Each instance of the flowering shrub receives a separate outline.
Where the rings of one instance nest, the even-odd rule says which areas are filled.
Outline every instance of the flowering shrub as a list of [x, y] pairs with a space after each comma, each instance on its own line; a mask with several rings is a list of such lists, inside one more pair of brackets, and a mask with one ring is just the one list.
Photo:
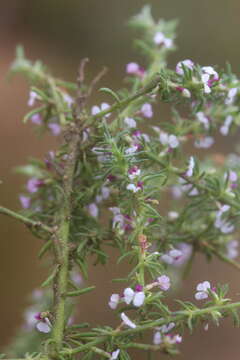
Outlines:
[[[239, 269], [236, 234], [239, 227], [240, 201], [239, 178], [240, 168], [239, 155], [235, 154], [219, 159], [209, 156], [199, 162], [196, 149], [208, 149], [215, 143], [214, 135], [219, 132], [223, 137], [235, 131], [239, 124], [240, 81], [229, 69], [225, 72], [211, 66], [201, 66], [188, 59], [179, 61], [174, 70], [167, 68], [167, 57], [175, 48], [175, 22], [154, 22], [149, 7], [144, 7], [140, 14], [131, 19], [131, 25], [139, 30], [141, 37], [137, 43], [146, 59], [146, 67], [132, 61], [126, 65], [125, 82], [127, 86], [116, 92], [108, 88], [100, 88], [109, 103], [89, 105], [94, 88], [103, 75], [104, 70], [89, 84], [85, 83], [86, 59], [81, 62], [76, 83], [65, 82], [50, 75], [40, 61], [33, 63], [25, 58], [22, 48], [18, 48], [17, 57], [12, 66], [12, 72], [25, 75], [31, 86], [28, 104], [31, 109], [24, 119], [33, 123], [39, 132], [49, 132], [54, 136], [61, 136], [62, 144], [56, 152], [50, 151], [43, 161], [34, 159], [18, 170], [27, 177], [26, 187], [19, 197], [23, 211], [17, 213], [0, 206], [0, 212], [13, 217], [25, 224], [34, 235], [43, 241], [40, 258], [48, 254], [53, 260], [52, 268], [41, 289], [33, 292], [32, 305], [25, 313], [25, 324], [9, 351], [13, 356], [43, 359], [52, 358], [71, 359], [80, 354], [83, 360], [99, 358], [126, 360], [130, 358], [128, 350], [133, 348], [176, 354], [182, 340], [185, 327], [192, 331], [198, 325], [207, 329], [209, 322], [219, 323], [221, 318], [229, 316], [238, 324], [239, 301], [235, 303], [226, 297], [227, 286], [213, 286], [204, 279], [197, 286], [191, 302], [178, 301], [178, 311], [173, 311], [165, 302], [174, 280], [171, 269], [176, 268], [183, 274], [192, 262], [196, 252], [201, 252], [209, 258], [216, 257]], [[132, 270], [119, 286], [119, 293], [109, 294], [109, 311], [114, 311], [120, 322], [116, 329], [107, 324], [89, 329], [86, 323], [74, 324], [72, 313], [75, 298], [94, 290], [94, 286], [82, 287], [82, 277], [87, 278], [87, 258], [95, 254], [97, 263], [107, 264], [106, 245], [118, 248], [120, 262], [131, 262]], [[152, 121], [156, 105], [162, 102], [172, 105], [172, 120], [167, 122], [160, 118], [158, 127]], [[152, 341], [148, 342], [138, 335], [151, 334]]]

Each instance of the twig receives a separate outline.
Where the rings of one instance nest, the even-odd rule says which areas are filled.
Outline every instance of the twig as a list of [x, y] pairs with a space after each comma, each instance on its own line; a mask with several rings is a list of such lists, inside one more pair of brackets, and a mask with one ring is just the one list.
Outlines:
[[35, 221], [28, 218], [20, 214], [1, 206], [0, 207], [0, 213], [11, 217], [14, 218], [23, 223], [27, 226], [29, 227], [38, 228], [43, 230], [51, 234], [54, 232], [54, 229], [46, 225], [39, 221]]

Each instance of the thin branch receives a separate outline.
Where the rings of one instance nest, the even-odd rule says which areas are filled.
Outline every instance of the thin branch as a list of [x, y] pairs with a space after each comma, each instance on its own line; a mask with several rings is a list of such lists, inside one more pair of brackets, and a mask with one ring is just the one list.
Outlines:
[[91, 348], [97, 344], [104, 343], [108, 337], [118, 337], [129, 336], [135, 334], [141, 333], [147, 330], [173, 322], [185, 321], [191, 316], [192, 320], [193, 319], [198, 316], [211, 315], [211, 313], [218, 311], [219, 312], [225, 312], [234, 310], [240, 308], [240, 302], [233, 303], [219, 305], [215, 305], [205, 308], [188, 311], [188, 310], [177, 311], [172, 313], [172, 316], [165, 319], [160, 319], [149, 322], [147, 324], [135, 326], [137, 327], [121, 331], [117, 330], [111, 331], [105, 333], [100, 337], [90, 342], [80, 346], [73, 349], [65, 349], [59, 353], [62, 355], [71, 355], [79, 353], [87, 350]]
[[161, 79], [160, 75], [156, 75], [156, 77], [152, 80], [145, 86], [134, 94], [123, 100], [118, 102], [115, 102], [112, 106], [105, 110], [101, 111], [95, 115], [93, 115], [90, 119], [90, 123], [94, 122], [95, 120], [103, 117], [106, 115], [118, 110], [124, 109], [126, 107], [132, 102], [137, 99], [145, 95], [150, 93], [159, 86]]
[[41, 229], [51, 234], [54, 232], [54, 229], [46, 225], [39, 221], [35, 221], [28, 218], [18, 213], [1, 206], [0, 207], [0, 213], [16, 219], [21, 222], [27, 226], [31, 228]]

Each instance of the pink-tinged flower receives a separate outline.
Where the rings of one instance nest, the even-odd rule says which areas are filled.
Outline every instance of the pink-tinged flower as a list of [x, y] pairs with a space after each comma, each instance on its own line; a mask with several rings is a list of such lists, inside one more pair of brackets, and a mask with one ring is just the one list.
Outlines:
[[56, 136], [60, 135], [61, 131], [61, 126], [59, 124], [55, 123], [50, 123], [49, 125], [48, 123], [48, 128], [49, 128], [52, 134], [52, 135]]
[[142, 182], [138, 182], [137, 185], [136, 185], [132, 183], [131, 183], [127, 185], [126, 189], [133, 192], [134, 193], [135, 193], [143, 189]]
[[124, 297], [124, 299], [125, 303], [129, 305], [132, 302], [134, 306], [139, 307], [143, 305], [145, 299], [145, 295], [144, 292], [140, 291], [134, 291], [130, 288], [126, 288], [123, 293]]
[[130, 128], [136, 128], [136, 124], [137, 125], [135, 120], [132, 118], [127, 117], [124, 119], [124, 123]]
[[165, 291], [169, 290], [170, 286], [171, 286], [170, 279], [168, 276], [164, 275], [161, 276], [157, 278], [158, 286], [159, 286], [161, 290]]
[[173, 40], [171, 38], [167, 38], [162, 32], [157, 32], [154, 36], [153, 40], [156, 45], [162, 45], [167, 48], [171, 48], [173, 45]]
[[144, 68], [139, 65], [140, 64], [133, 62], [131, 62], [126, 65], [126, 73], [130, 75], [134, 75], [140, 77], [140, 78], [144, 77], [145, 73], [145, 72]]
[[[93, 116], [96, 115], [101, 112], [104, 111], [108, 110], [110, 107], [110, 105], [109, 104], [104, 102], [104, 103], [101, 104], [100, 107], [95, 105], [95, 106], [92, 107], [91, 112], [91, 113]], [[105, 117], [111, 116], [110, 115], [110, 114], [106, 114]]]
[[129, 319], [125, 313], [121, 313], [121, 318], [124, 324], [129, 327], [134, 329], [135, 327], [136, 329], [136, 324], [134, 323]]
[[154, 331], [153, 340], [153, 344], [156, 345], [160, 345], [162, 342], [162, 336], [160, 332], [161, 331], [156, 331], [155, 333]]
[[191, 156], [189, 160], [188, 168], [185, 174], [187, 177], [192, 177], [193, 175], [195, 164], [194, 158]]
[[177, 74], [182, 75], [184, 75], [183, 64], [184, 66], [184, 67], [189, 69], [192, 70], [193, 70], [194, 66], [194, 64], [192, 60], [188, 59], [181, 61], [177, 63], [176, 68], [176, 70]]
[[193, 248], [191, 244], [187, 244], [187, 243], [182, 242], [178, 244], [178, 249], [181, 251], [182, 255], [176, 259], [175, 260], [173, 264], [175, 267], [181, 266], [186, 263], [192, 254]]
[[143, 288], [143, 286], [139, 284], [138, 283], [135, 287], [135, 291], [138, 292], [142, 292]]
[[160, 331], [165, 334], [170, 332], [176, 325], [174, 322], [170, 322], [169, 324], [165, 324], [160, 327], [159, 328]]
[[41, 313], [37, 313], [36, 315], [35, 313], [35, 318], [38, 322], [37, 321], [36, 327], [39, 332], [48, 333], [51, 331], [51, 324], [48, 318], [49, 317], [42, 317]]
[[164, 339], [167, 343], [172, 344], [178, 344], [182, 342], [182, 338], [179, 334], [173, 335], [170, 334], [166, 335]]
[[220, 133], [224, 136], [228, 135], [229, 131], [229, 129], [233, 121], [233, 117], [230, 115], [228, 115], [225, 120], [224, 123], [220, 128]]
[[176, 89], [178, 91], [182, 94], [183, 97], [187, 98], [191, 98], [191, 92], [186, 88], [179, 86], [177, 86]]
[[239, 244], [237, 240], [233, 240], [229, 241], [226, 245], [226, 249], [227, 251], [226, 256], [230, 259], [235, 259], [239, 254], [238, 250]]
[[31, 198], [23, 195], [20, 195], [19, 198], [21, 205], [23, 209], [27, 209], [30, 208], [31, 202]]
[[147, 118], [152, 118], [153, 114], [152, 105], [150, 103], [146, 103], [144, 104], [143, 104], [140, 111], [143, 116]]
[[206, 115], [202, 112], [197, 112], [196, 115], [197, 120], [201, 123], [202, 123], [205, 129], [208, 130], [209, 128], [209, 121]]
[[110, 360], [116, 360], [118, 358], [120, 351], [120, 349], [118, 349], [116, 350], [111, 353], [111, 357]]
[[41, 125], [42, 123], [42, 118], [40, 114], [39, 113], [35, 113], [37, 114], [32, 115], [31, 120], [32, 123], [36, 125]]
[[130, 155], [134, 154], [135, 152], [139, 151], [140, 147], [139, 148], [139, 144], [133, 144], [133, 145], [125, 150], [125, 154]]
[[38, 94], [34, 91], [30, 91], [29, 95], [28, 106], [30, 107], [34, 106], [37, 99], [39, 99]]
[[30, 193], [34, 193], [37, 192], [40, 187], [44, 185], [44, 181], [40, 179], [34, 178], [30, 178], [27, 183], [26, 187], [27, 189]]
[[203, 282], [198, 284], [196, 288], [197, 292], [195, 294], [195, 298], [196, 300], [200, 300], [207, 299], [209, 295], [208, 290], [212, 289], [209, 281], [205, 281]]
[[201, 78], [204, 88], [204, 93], [208, 94], [211, 93], [211, 87], [213, 84], [215, 82], [219, 80], [219, 76], [217, 72], [213, 69], [214, 68], [210, 66], [206, 66], [201, 68], [202, 72]]
[[119, 304], [120, 298], [119, 294], [112, 294], [110, 298], [110, 300], [108, 304], [109, 305], [112, 310], [113, 308], [113, 310], [117, 308], [118, 304]]
[[181, 251], [177, 249], [173, 249], [169, 251], [165, 254], [161, 256], [161, 260], [166, 263], [170, 265], [174, 264], [175, 262], [179, 260], [179, 258], [183, 255]]
[[194, 142], [194, 146], [197, 148], [202, 148], [206, 149], [211, 147], [214, 143], [214, 138], [209, 136], [205, 136], [207, 137], [202, 137], [198, 139]]
[[137, 177], [140, 176], [141, 172], [141, 170], [136, 166], [134, 166], [128, 170], [128, 177], [132, 180]]

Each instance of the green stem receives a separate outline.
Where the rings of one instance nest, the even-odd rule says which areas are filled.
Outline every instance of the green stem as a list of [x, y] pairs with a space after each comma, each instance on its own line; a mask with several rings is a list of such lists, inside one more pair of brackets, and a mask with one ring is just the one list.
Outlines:
[[54, 230], [50, 227], [46, 225], [39, 221], [35, 221], [28, 218], [18, 213], [1, 206], [0, 207], [0, 213], [11, 217], [14, 218], [28, 226], [41, 229], [49, 233], [53, 233]]
[[77, 129], [76, 132], [69, 133], [72, 137], [69, 143], [69, 149], [63, 179], [63, 185], [64, 199], [58, 215], [58, 225], [54, 239], [56, 261], [59, 266], [54, 285], [54, 319], [52, 335], [55, 346], [54, 350], [58, 353], [62, 347], [63, 337], [64, 334], [65, 318], [66, 294], [68, 289], [68, 279], [69, 257], [69, 247], [68, 243], [69, 239], [70, 223], [72, 207], [72, 201], [73, 181], [78, 152], [78, 147], [80, 139]]
[[118, 110], [124, 109], [126, 107], [135, 100], [142, 96], [143, 96], [150, 93], [159, 86], [161, 79], [160, 75], [156, 75], [154, 79], [150, 81], [149, 82], [148, 84], [134, 94], [125, 99], [122, 100], [118, 102], [115, 102], [112, 106], [105, 110], [98, 113], [90, 118], [90, 123], [91, 123], [97, 119], [104, 117], [106, 115]]
[[164, 319], [155, 320], [147, 323], [147, 324], [137, 326], [136, 328], [124, 330], [122, 331], [116, 330], [104, 333], [103, 335], [95, 340], [81, 346], [77, 347], [73, 349], [65, 349], [60, 353], [63, 355], [71, 355], [76, 354], [89, 349], [93, 346], [97, 344], [104, 343], [108, 337], [122, 337], [140, 333], [171, 322], [176, 322], [186, 321], [189, 317], [193, 318], [198, 316], [211, 315], [211, 313], [217, 311], [219, 312], [230, 311], [240, 307], [240, 302], [233, 303], [220, 305], [215, 305], [205, 308], [189, 311], [191, 310], [185, 310], [173, 312], [171, 317]]

